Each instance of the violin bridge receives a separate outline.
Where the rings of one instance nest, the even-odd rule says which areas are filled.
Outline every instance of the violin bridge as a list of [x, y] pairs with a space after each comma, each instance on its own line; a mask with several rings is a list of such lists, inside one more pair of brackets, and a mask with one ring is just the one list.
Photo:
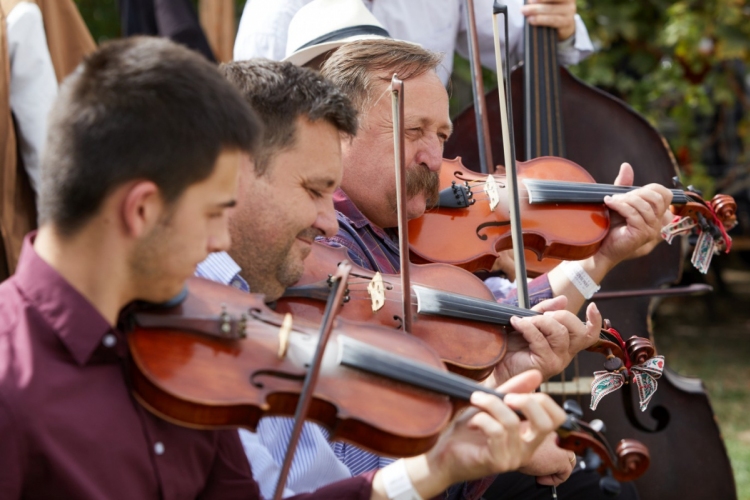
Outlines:
[[499, 203], [500, 199], [499, 187], [493, 175], [488, 175], [485, 182], [484, 189], [489, 198], [491, 211], [494, 211]]
[[287, 353], [289, 342], [290, 335], [292, 328], [293, 321], [291, 313], [287, 313], [284, 317], [282, 324], [279, 330], [279, 345], [278, 358], [283, 359]]
[[372, 311], [376, 312], [384, 306], [385, 300], [385, 293], [383, 281], [381, 272], [377, 272], [373, 277], [367, 287], [367, 290], [371, 298], [372, 304]]

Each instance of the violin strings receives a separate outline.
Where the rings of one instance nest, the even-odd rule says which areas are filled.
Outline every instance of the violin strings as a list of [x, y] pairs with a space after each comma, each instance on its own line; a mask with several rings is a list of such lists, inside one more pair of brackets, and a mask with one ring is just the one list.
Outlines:
[[[639, 188], [634, 186], [621, 186], [605, 184], [563, 181], [536, 179], [528, 179], [527, 191], [529, 190], [537, 194], [537, 196], [550, 195], [562, 196], [563, 195], [570, 195], [573, 200], [577, 194], [586, 197], [584, 201], [592, 201], [590, 196], [603, 197], [609, 195], [622, 194], [630, 192]], [[704, 202], [697, 195], [691, 194], [678, 189], [671, 189], [673, 196], [673, 203], [678, 204], [683, 204], [691, 201]], [[486, 185], [486, 181], [473, 180], [469, 182], [470, 186], [483, 187]], [[501, 182], [500, 188], [505, 187]], [[523, 199], [528, 195], [522, 195]]]

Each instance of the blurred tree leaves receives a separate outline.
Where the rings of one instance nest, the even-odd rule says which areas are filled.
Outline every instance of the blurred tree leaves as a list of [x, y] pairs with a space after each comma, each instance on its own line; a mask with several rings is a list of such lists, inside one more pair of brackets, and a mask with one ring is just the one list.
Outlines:
[[[713, 189], [711, 178], [706, 175], [709, 169], [716, 176], [726, 175], [725, 170], [737, 167], [747, 169], [750, 137], [747, 132], [750, 124], [750, 109], [748, 99], [750, 47], [750, 6], [744, 0], [626, 0], [578, 0], [578, 10], [587, 26], [598, 52], [571, 70], [587, 82], [605, 89], [620, 97], [648, 118], [668, 139], [688, 179], [710, 193]], [[725, 168], [717, 168], [716, 162], [723, 163]]]

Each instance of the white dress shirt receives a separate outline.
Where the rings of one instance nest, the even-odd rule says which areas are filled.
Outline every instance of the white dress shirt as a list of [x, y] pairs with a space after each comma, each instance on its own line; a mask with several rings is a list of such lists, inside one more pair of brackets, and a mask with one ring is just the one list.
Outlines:
[[[365, 5], [394, 38], [418, 43], [427, 49], [447, 55], [438, 71], [444, 83], [448, 82], [452, 69], [454, 51], [468, 58], [468, 34], [463, 0], [364, 0]], [[288, 27], [296, 11], [313, 0], [288, 0], [280, 1], [258, 0], [247, 0], [239, 26], [234, 48], [234, 60], [241, 60], [260, 57], [281, 61], [285, 55]], [[492, 6], [495, 0], [474, 0], [481, 65], [491, 69], [495, 68], [494, 44], [492, 21]], [[593, 46], [581, 17], [576, 15], [576, 29], [574, 40], [558, 43], [558, 57], [562, 64], [576, 64], [593, 52]], [[524, 0], [508, 0], [510, 53], [512, 66], [523, 58], [523, 32], [524, 18], [520, 10]]]
[[57, 94], [58, 86], [47, 43], [41, 11], [36, 4], [29, 2], [21, 2], [8, 13], [6, 18], [8, 46], [10, 65], [10, 107], [16, 122], [16, 127], [21, 157], [32, 186], [37, 194], [40, 178], [40, 160], [46, 136], [48, 115]]

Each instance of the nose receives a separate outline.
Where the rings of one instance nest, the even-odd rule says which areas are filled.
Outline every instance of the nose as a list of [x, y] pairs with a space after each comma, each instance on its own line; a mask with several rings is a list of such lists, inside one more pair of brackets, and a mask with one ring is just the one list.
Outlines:
[[415, 159], [417, 164], [425, 164], [430, 171], [435, 172], [439, 172], [442, 162], [442, 158], [443, 148], [442, 143], [437, 136], [432, 136], [426, 137], [419, 144]]
[[314, 224], [314, 227], [322, 232], [325, 237], [329, 238], [335, 236], [337, 233], [339, 228], [334, 207], [332, 198], [324, 200], [321, 200], [321, 205], [318, 210], [318, 215]]
[[227, 217], [225, 216], [220, 224], [217, 224], [209, 237], [208, 242], [207, 249], [209, 253], [229, 250], [231, 243], [231, 236], [229, 230]]

